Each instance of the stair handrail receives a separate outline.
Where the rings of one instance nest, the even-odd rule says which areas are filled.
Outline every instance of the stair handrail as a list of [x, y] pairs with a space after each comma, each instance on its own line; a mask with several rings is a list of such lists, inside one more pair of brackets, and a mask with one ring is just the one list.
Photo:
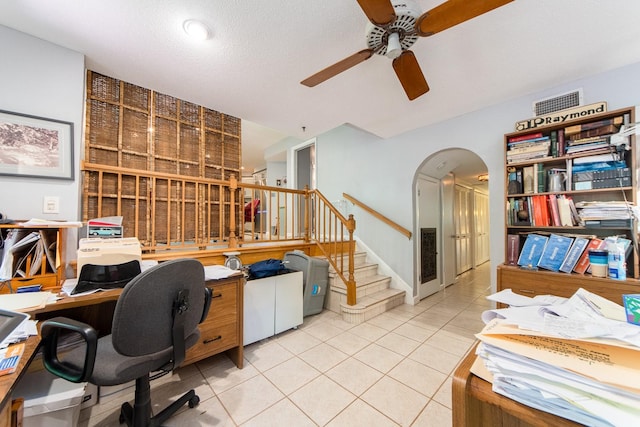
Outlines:
[[[325, 256], [339, 277], [345, 284], [347, 292], [347, 305], [356, 305], [356, 284], [354, 274], [355, 243], [353, 235], [357, 223], [351, 213], [347, 218], [317, 189], [308, 192], [309, 202], [307, 206], [311, 205], [312, 209], [308, 209], [308, 230], [311, 240], [315, 242], [320, 250]], [[344, 257], [346, 252], [348, 261], [345, 269]], [[347, 236], [343, 235], [346, 230]]]
[[404, 235], [410, 240], [412, 237], [412, 232], [393, 221], [352, 196], [346, 193], [343, 193], [343, 197], [349, 201], [363, 209], [366, 212], [388, 225], [392, 228]]

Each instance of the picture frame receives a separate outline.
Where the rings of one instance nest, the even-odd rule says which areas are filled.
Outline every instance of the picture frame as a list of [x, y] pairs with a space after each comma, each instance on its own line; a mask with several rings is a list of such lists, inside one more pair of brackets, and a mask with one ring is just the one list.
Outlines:
[[0, 175], [69, 180], [74, 180], [74, 156], [73, 123], [65, 121], [41, 117], [20, 113], [0, 110]]

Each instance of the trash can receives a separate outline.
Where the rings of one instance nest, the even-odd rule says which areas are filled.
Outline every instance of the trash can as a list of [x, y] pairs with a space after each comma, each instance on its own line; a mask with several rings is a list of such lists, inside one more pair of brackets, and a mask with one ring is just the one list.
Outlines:
[[73, 383], [57, 377], [45, 370], [41, 370], [33, 372], [29, 372], [21, 379], [13, 393], [14, 397], [24, 397], [23, 427], [64, 427], [77, 425], [79, 417], [81, 403], [85, 392], [86, 383]]
[[318, 258], [310, 257], [300, 250], [285, 253], [283, 260], [286, 268], [291, 270], [303, 272], [303, 317], [321, 312], [323, 310], [325, 298], [328, 286], [328, 274], [329, 262]]

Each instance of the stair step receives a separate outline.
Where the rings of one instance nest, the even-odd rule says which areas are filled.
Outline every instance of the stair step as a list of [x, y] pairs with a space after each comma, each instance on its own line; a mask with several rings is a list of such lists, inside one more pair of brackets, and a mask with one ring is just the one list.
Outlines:
[[[377, 275], [378, 264], [366, 264], [354, 266], [354, 278], [356, 282], [358, 282], [366, 279], [369, 277]], [[330, 269], [329, 274], [329, 280], [332, 285], [341, 281], [339, 277], [336, 272]], [[346, 278], [348, 274], [348, 271], [346, 269], [343, 273]]]
[[[379, 292], [388, 289], [392, 279], [388, 276], [384, 276], [376, 274], [360, 281], [356, 281], [356, 300], [360, 300], [362, 298]], [[335, 283], [331, 283], [328, 294], [325, 301], [325, 306], [330, 310], [337, 313], [341, 313], [341, 304], [346, 303], [346, 293], [347, 295], [346, 285], [338, 278]]]
[[[367, 252], [354, 252], [354, 269], [358, 266], [366, 263]], [[347, 271], [349, 264], [349, 260], [347, 255], [345, 254], [342, 261], [338, 260], [338, 266], [342, 265], [343, 269]], [[330, 273], [335, 271], [330, 264], [329, 269]], [[341, 262], [344, 264], [339, 263]]]
[[355, 305], [350, 306], [345, 303], [341, 303], [341, 311], [343, 320], [353, 324], [359, 324], [404, 303], [405, 291], [391, 288], [388, 288], [369, 295], [358, 298]]

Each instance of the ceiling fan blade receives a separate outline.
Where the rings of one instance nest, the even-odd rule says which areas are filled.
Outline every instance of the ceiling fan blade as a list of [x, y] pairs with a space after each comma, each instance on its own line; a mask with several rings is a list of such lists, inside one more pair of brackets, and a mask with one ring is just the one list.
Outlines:
[[340, 61], [301, 81], [301, 84], [309, 87], [313, 87], [358, 64], [370, 58], [373, 54], [373, 49], [364, 49]]
[[357, 0], [360, 6], [367, 17], [374, 25], [381, 26], [391, 24], [396, 18], [394, 8], [390, 0]]
[[429, 36], [454, 26], [509, 3], [514, 0], [449, 0], [426, 12], [418, 18], [415, 25], [417, 33], [421, 36]]
[[397, 58], [393, 60], [393, 67], [410, 101], [413, 100], [429, 91], [429, 87], [413, 52], [409, 50], [406, 50]]

